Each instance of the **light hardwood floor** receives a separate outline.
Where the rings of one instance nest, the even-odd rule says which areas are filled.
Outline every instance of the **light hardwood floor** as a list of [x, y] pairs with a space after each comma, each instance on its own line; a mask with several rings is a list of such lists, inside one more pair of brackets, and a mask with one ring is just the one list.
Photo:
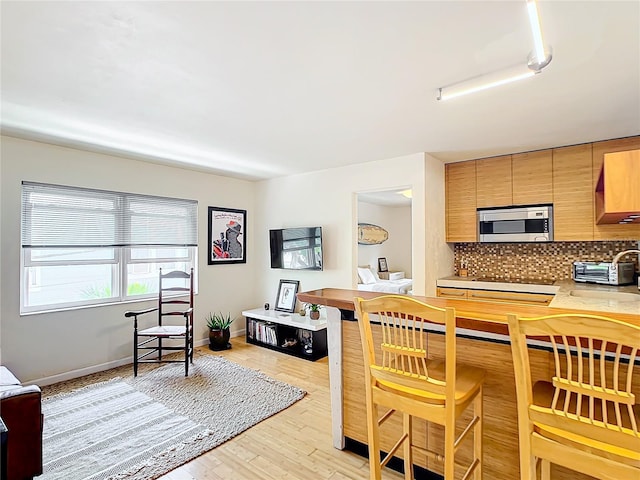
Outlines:
[[[241, 365], [258, 370], [272, 377], [304, 389], [307, 393], [303, 399], [285, 410], [267, 419], [227, 442], [163, 476], [161, 480], [233, 480], [328, 479], [335, 480], [368, 478], [369, 472], [367, 460], [350, 452], [337, 450], [332, 445], [331, 433], [328, 364], [327, 358], [312, 362], [244, 343], [243, 337], [232, 338], [233, 349], [222, 352], [212, 352], [206, 347], [198, 347], [195, 363], [200, 355], [221, 355]], [[402, 479], [402, 475], [387, 469], [382, 475], [385, 480]]]

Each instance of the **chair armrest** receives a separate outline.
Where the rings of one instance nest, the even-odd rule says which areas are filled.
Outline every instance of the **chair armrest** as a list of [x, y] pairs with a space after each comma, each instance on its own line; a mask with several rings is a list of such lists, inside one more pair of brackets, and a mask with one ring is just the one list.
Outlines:
[[40, 395], [41, 391], [37, 385], [33, 385], [23, 386], [19, 385], [14, 387], [8, 387], [0, 391], [0, 402], [10, 398], [33, 393]]
[[42, 440], [43, 418], [41, 407], [41, 393], [38, 385], [30, 385], [3, 392], [0, 398], [0, 409], [2, 413], [2, 418], [8, 430], [7, 457], [7, 468], [8, 478], [15, 479], [31, 478], [41, 474], [43, 470], [42, 455]]
[[192, 307], [183, 312], [183, 314], [186, 318], [187, 317], [193, 314], [193, 309]]
[[159, 310], [156, 306], [155, 308], [145, 309], [147, 310], [133, 311], [126, 311], [124, 315], [127, 319], [131, 317], [141, 315]]

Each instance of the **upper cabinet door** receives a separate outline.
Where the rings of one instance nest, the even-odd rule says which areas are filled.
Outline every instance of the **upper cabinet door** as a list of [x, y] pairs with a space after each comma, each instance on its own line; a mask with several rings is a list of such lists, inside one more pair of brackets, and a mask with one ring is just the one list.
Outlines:
[[513, 205], [512, 190], [512, 180], [511, 155], [492, 158], [477, 160], [476, 163], [477, 188], [477, 208], [508, 206]]
[[516, 154], [512, 155], [512, 179], [513, 205], [549, 204], [553, 203], [552, 154], [552, 150], [545, 150], [533, 152]]
[[606, 154], [640, 149], [640, 136], [578, 145], [450, 164], [446, 164], [446, 212], [447, 242], [477, 242], [476, 208], [486, 208], [516, 205], [554, 204], [554, 241], [635, 240], [640, 240], [640, 224], [595, 225], [595, 190]]
[[451, 163], [445, 165], [446, 185], [446, 242], [477, 242], [476, 199], [476, 165], [474, 161], [469, 162]]
[[594, 195], [592, 175], [592, 144], [584, 144], [575, 146], [553, 149], [553, 180], [554, 216], [554, 241], [571, 241], [594, 240]]
[[[593, 189], [594, 193], [604, 162], [604, 157], [606, 154], [626, 151], [640, 149], [640, 136], [624, 138], [593, 143]], [[640, 224], [635, 223], [626, 225], [618, 224], [603, 225], [596, 224], [594, 227], [594, 236], [595, 240], [611, 240], [615, 239], [636, 240], [640, 240]]]

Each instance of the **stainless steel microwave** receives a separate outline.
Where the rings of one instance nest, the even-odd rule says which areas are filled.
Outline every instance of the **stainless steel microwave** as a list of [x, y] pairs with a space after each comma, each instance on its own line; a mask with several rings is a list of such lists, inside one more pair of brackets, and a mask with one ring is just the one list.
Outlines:
[[536, 206], [527, 206], [481, 209], [477, 209], [478, 229], [478, 238], [480, 242], [553, 242], [553, 205], [538, 205]]

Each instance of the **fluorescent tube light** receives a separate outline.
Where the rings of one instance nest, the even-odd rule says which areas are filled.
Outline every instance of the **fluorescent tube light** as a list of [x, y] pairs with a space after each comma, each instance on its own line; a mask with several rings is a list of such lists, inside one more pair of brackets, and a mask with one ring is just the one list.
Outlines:
[[527, 7], [534, 44], [534, 52], [536, 63], [541, 64], [543, 63], [547, 56], [544, 47], [540, 22], [537, 7], [536, 0], [527, 0]]
[[472, 78], [446, 87], [439, 88], [438, 100], [447, 100], [472, 93], [477, 92], [520, 80], [534, 76], [538, 72], [530, 69], [524, 65], [518, 65], [518, 66]]
[[507, 69], [479, 76], [454, 84], [444, 87], [438, 89], [438, 93], [437, 100], [442, 101], [481, 91], [516, 81], [531, 77], [540, 72], [551, 62], [552, 56], [551, 48], [545, 49], [542, 36], [542, 32], [535, 0], [526, 0], [527, 7], [534, 43], [534, 50], [529, 54], [526, 65], [512, 67]]

